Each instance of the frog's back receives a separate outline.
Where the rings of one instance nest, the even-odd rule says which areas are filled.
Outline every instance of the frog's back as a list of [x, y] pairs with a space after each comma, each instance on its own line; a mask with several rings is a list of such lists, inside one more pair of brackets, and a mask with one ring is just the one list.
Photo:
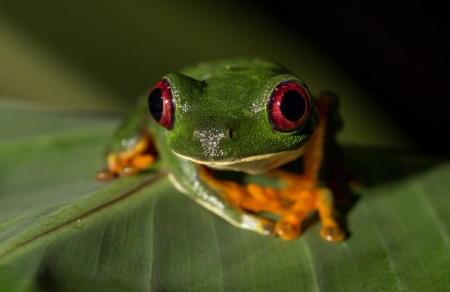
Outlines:
[[264, 72], [268, 75], [273, 75], [289, 73], [290, 72], [277, 63], [266, 59], [258, 58], [236, 58], [234, 59], [230, 59], [207, 62], [201, 62], [194, 66], [186, 67], [179, 71], [181, 73], [192, 78], [202, 81], [207, 80], [213, 76], [217, 76], [228, 71], [234, 71], [238, 70], [247, 71]]

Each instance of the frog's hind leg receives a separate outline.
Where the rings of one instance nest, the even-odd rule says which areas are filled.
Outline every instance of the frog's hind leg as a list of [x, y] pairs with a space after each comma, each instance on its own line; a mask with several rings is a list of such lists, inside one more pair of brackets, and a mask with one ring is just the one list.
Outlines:
[[336, 110], [337, 106], [333, 106], [329, 103], [337, 102], [336, 97], [330, 93], [323, 93], [316, 103], [316, 106], [319, 117], [319, 124], [309, 142], [303, 158], [304, 170], [302, 175], [286, 172], [278, 169], [269, 173], [269, 175], [277, 177], [284, 182], [285, 187], [277, 191], [278, 197], [274, 201], [287, 200], [293, 203], [291, 205], [280, 209], [275, 208], [269, 205], [267, 211], [279, 214], [284, 217], [276, 223], [275, 228], [277, 234], [285, 240], [292, 240], [301, 234], [301, 223], [310, 211], [317, 210], [322, 223], [321, 236], [328, 241], [342, 241], [345, 237], [345, 232], [340, 228], [335, 219], [335, 212], [333, 204], [333, 192], [327, 187], [323, 186], [322, 182], [327, 180], [326, 169], [332, 158], [330, 154], [334, 149], [330, 143], [334, 143], [334, 135], [338, 125], [339, 120], [331, 121], [329, 120], [338, 118], [337, 113], [331, 111]]
[[346, 237], [345, 233], [339, 226], [335, 218], [335, 210], [333, 204], [333, 193], [329, 188], [322, 186], [322, 181], [326, 181], [327, 177], [325, 173], [332, 159], [330, 156], [334, 153], [335, 139], [335, 134], [340, 125], [340, 118], [338, 114], [338, 98], [332, 93], [324, 91], [316, 102], [316, 107], [319, 117], [319, 124], [312, 137], [304, 156], [304, 172], [303, 177], [311, 182], [313, 186], [312, 190], [315, 194], [315, 204], [322, 222], [321, 236], [326, 240], [335, 242], [341, 241]]
[[250, 200], [254, 199], [244, 186], [232, 181], [227, 181], [216, 179], [213, 175], [211, 170], [204, 166], [187, 161], [180, 160], [180, 166], [185, 172], [187, 169], [189, 173], [198, 173], [196, 177], [188, 177], [179, 172], [170, 172], [169, 177], [177, 189], [190, 197], [195, 201], [204, 207], [227, 221], [237, 227], [253, 231], [263, 235], [275, 235], [274, 222], [254, 214], [247, 212], [239, 202], [243, 198]]
[[321, 236], [328, 241], [337, 242], [344, 240], [346, 236], [345, 232], [341, 229], [335, 219], [334, 213], [333, 200], [333, 194], [329, 188], [322, 187], [317, 189], [317, 200], [316, 202], [319, 215], [322, 222], [322, 227], [320, 233]]
[[331, 170], [336, 153], [336, 145], [335, 136], [337, 131], [341, 126], [342, 122], [338, 110], [338, 97], [334, 94], [330, 92], [322, 92], [316, 104], [317, 111], [321, 120], [318, 131], [313, 138], [315, 139], [316, 146], [312, 145], [317, 151], [321, 150], [321, 154], [315, 160], [313, 153], [306, 157], [305, 166], [306, 171], [310, 173], [310, 177], [314, 180], [316, 184], [317, 198], [316, 202], [318, 212], [322, 222], [322, 227], [320, 233], [323, 238], [329, 241], [337, 242], [345, 239], [346, 233], [340, 227], [335, 218], [334, 199], [334, 195], [330, 188], [321, 186], [323, 181], [328, 181]]

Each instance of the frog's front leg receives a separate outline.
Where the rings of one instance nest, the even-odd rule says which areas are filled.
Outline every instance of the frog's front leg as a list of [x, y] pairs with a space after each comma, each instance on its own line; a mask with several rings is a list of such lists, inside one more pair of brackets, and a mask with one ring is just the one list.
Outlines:
[[337, 98], [334, 94], [324, 91], [316, 102], [316, 107], [319, 117], [319, 124], [311, 138], [303, 158], [304, 168], [303, 174], [299, 176], [279, 171], [272, 174], [284, 181], [287, 186], [281, 194], [281, 197], [288, 197], [295, 202], [286, 216], [276, 224], [276, 230], [279, 235], [288, 240], [296, 237], [296, 234], [300, 232], [300, 224], [309, 211], [317, 210], [322, 222], [321, 236], [326, 240], [335, 242], [342, 241], [345, 237], [345, 233], [339, 226], [335, 219], [335, 212], [333, 204], [333, 192], [327, 187], [323, 186], [323, 181], [327, 178], [321, 176], [332, 158], [329, 152], [334, 152], [333, 146], [335, 133], [338, 127], [340, 122], [337, 111]]
[[133, 141], [134, 145], [125, 150], [110, 153], [107, 157], [107, 168], [98, 172], [97, 177], [98, 180], [108, 180], [118, 176], [122, 177], [134, 175], [147, 168], [152, 165], [155, 159], [156, 153], [154, 149], [151, 135], [149, 131], [144, 131], [141, 133], [136, 133], [137, 135], [133, 138], [136, 142]]
[[268, 175], [276, 177], [284, 183], [284, 187], [280, 189], [265, 187], [254, 184], [249, 184], [244, 186], [232, 181], [224, 181], [217, 179], [204, 167], [203, 168], [201, 177], [209, 184], [215, 188], [220, 190], [222, 194], [230, 204], [241, 210], [250, 211], [254, 213], [266, 212], [276, 214], [283, 218], [276, 222], [274, 229], [275, 234], [286, 240], [292, 240], [298, 237], [301, 233], [301, 224], [305, 217], [312, 211], [318, 210], [322, 223], [321, 236], [328, 241], [341, 241], [345, 238], [345, 234], [339, 227], [334, 217], [333, 199], [333, 195], [330, 189], [326, 187], [319, 186], [316, 181], [307, 176], [294, 173], [290, 173], [279, 169], [271, 172]]
[[155, 159], [156, 153], [152, 136], [149, 130], [149, 120], [147, 110], [146, 97], [141, 97], [128, 114], [114, 135], [111, 143], [110, 143], [106, 160], [107, 164], [105, 168], [96, 173], [96, 179], [100, 181], [108, 181], [118, 177], [130, 176], [136, 174], [152, 165]]
[[285, 204], [278, 208], [265, 209], [266, 211], [275, 213], [284, 217], [276, 223], [275, 228], [277, 234], [285, 240], [292, 240], [299, 236], [301, 232], [301, 223], [310, 211], [318, 211], [322, 223], [322, 227], [320, 233], [325, 240], [336, 242], [341, 241], [345, 238], [345, 234], [340, 228], [334, 217], [333, 194], [329, 188], [318, 185], [316, 181], [304, 175], [300, 175], [278, 170], [270, 175], [276, 176], [285, 183], [285, 187], [277, 192], [278, 200], [280, 201], [289, 202], [289, 204]]
[[274, 226], [274, 222], [254, 214], [249, 213], [231, 199], [234, 196], [252, 198], [243, 186], [231, 181], [223, 181], [217, 180], [213, 177], [211, 172], [207, 167], [178, 157], [173, 156], [170, 158], [178, 160], [178, 164], [176, 165], [176, 169], [171, 169], [169, 177], [176, 188], [210, 211], [221, 217], [236, 227], [253, 231], [263, 235], [275, 235]]

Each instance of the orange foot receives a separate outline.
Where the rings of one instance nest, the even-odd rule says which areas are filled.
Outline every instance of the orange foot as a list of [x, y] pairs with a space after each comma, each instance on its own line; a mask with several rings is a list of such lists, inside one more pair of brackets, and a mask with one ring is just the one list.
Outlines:
[[275, 223], [275, 233], [285, 240], [292, 240], [298, 237], [301, 233], [301, 223], [309, 212], [317, 210], [322, 222], [322, 228], [320, 233], [323, 238], [329, 241], [337, 242], [345, 239], [345, 232], [341, 230], [334, 218], [334, 209], [332, 203], [332, 193], [328, 188], [322, 187], [317, 187], [313, 181], [301, 175], [280, 170], [271, 171], [268, 175], [276, 177], [282, 181], [285, 185], [282, 189], [278, 189], [260, 186], [255, 184], [251, 184], [244, 186], [231, 181], [223, 181], [215, 178], [209, 170], [205, 166], [200, 166], [201, 177], [211, 185], [221, 190], [227, 200], [236, 207], [246, 211], [257, 213], [264, 212], [269, 212], [283, 217]]
[[109, 154], [107, 158], [107, 168], [97, 172], [96, 179], [100, 181], [109, 181], [118, 177], [124, 177], [134, 175], [153, 164], [156, 154], [150, 133], [146, 133], [136, 144], [132, 149], [116, 153]]
[[327, 187], [317, 187], [313, 180], [309, 179], [305, 176], [280, 170], [276, 170], [269, 173], [269, 175], [274, 176], [281, 180], [285, 184], [285, 188], [279, 189], [263, 188], [256, 185], [250, 185], [246, 187], [254, 195], [258, 193], [264, 193], [271, 194], [270, 198], [271, 202], [263, 211], [274, 213], [284, 217], [275, 224], [275, 230], [278, 235], [285, 240], [293, 240], [301, 234], [301, 223], [309, 212], [317, 210], [322, 222], [322, 228], [320, 233], [323, 238], [329, 241], [337, 242], [345, 239], [345, 232], [341, 230], [334, 217], [334, 213], [332, 192]]

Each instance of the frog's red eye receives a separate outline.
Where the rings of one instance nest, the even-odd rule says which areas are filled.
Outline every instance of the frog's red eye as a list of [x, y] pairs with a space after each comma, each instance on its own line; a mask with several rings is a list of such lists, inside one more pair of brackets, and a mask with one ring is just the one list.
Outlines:
[[148, 100], [148, 108], [152, 116], [158, 124], [164, 127], [169, 130], [173, 129], [174, 123], [174, 106], [172, 94], [170, 87], [170, 83], [165, 79], [163, 79], [155, 85], [150, 94]]
[[289, 81], [285, 81], [277, 85], [273, 91], [268, 101], [267, 107], [270, 123], [277, 131], [286, 132], [293, 131], [299, 128], [306, 119], [310, 110], [310, 100], [308, 90], [298, 82], [293, 80]]

